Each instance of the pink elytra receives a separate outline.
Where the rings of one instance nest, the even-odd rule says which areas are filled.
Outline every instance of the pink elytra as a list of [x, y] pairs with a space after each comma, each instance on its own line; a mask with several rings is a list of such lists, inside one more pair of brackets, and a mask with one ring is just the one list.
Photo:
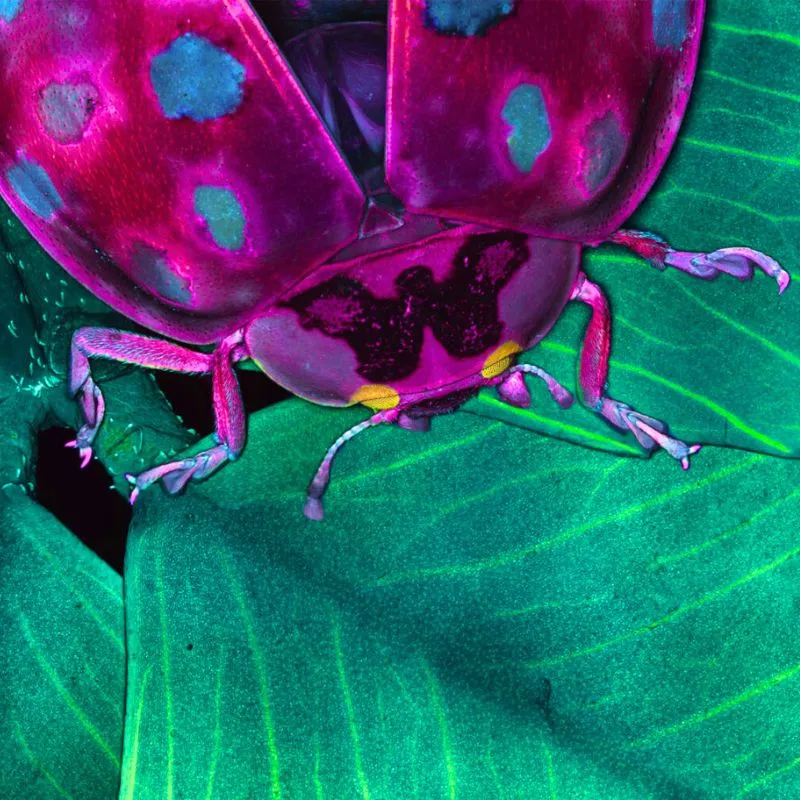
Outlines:
[[[399, 0], [344, 3], [347, 20], [316, 15], [314, 2], [249, 3], [244, 0], [13, 1], [0, 4], [0, 194], [46, 250], [93, 293], [133, 321], [182, 344], [117, 330], [84, 327], [73, 335], [70, 387], [85, 417], [74, 444], [87, 464], [104, 409], [102, 393], [90, 376], [91, 357], [213, 377], [216, 445], [202, 453], [130, 476], [132, 497], [159, 479], [173, 493], [239, 455], [246, 441], [246, 418], [233, 365], [250, 358], [276, 382], [314, 403], [337, 406], [364, 403], [376, 412], [332, 444], [309, 488], [305, 515], [319, 520], [333, 457], [342, 444], [367, 427], [386, 422], [425, 431], [431, 417], [457, 408], [482, 387], [493, 386], [508, 404], [528, 406], [527, 375], [543, 378], [556, 401], [566, 408], [573, 398], [549, 373], [514, 360], [545, 337], [568, 301], [586, 303], [592, 312], [581, 357], [579, 386], [583, 400], [613, 426], [631, 432], [645, 449], [664, 448], [686, 468], [697, 449], [667, 434], [667, 425], [606, 395], [611, 316], [602, 290], [580, 270], [581, 246], [610, 241], [627, 246], [661, 270], [670, 266], [708, 280], [723, 272], [745, 280], [759, 268], [785, 288], [790, 277], [773, 259], [747, 248], [726, 248], [707, 254], [676, 251], [655, 235], [619, 229], [650, 188], [669, 154], [690, 97], [704, 14], [704, 0], [655, 0], [607, 5], [591, 0], [513, 1]], [[288, 28], [299, 35], [279, 43], [270, 34]], [[216, 345], [212, 353], [196, 352], [184, 345]]]

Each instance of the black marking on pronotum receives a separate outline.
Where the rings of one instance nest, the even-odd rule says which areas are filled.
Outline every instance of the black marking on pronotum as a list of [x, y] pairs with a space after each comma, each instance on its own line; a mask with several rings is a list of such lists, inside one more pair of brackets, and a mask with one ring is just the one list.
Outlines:
[[403, 270], [395, 279], [397, 297], [378, 298], [360, 281], [341, 275], [335, 276], [278, 304], [296, 311], [302, 328], [345, 340], [358, 358], [358, 374], [371, 382], [389, 383], [409, 376], [418, 368], [422, 348], [424, 330], [427, 326], [450, 355], [463, 358], [479, 355], [499, 343], [502, 331], [498, 308], [498, 293], [530, 256], [526, 234], [504, 231], [471, 236], [456, 253], [448, 276], [437, 284], [430, 266], [418, 265]]

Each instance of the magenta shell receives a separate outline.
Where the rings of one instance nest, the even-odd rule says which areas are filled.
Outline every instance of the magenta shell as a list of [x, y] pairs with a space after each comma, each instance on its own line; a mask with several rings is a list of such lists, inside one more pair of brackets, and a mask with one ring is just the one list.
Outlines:
[[[390, 37], [386, 165], [388, 185], [407, 207], [434, 214], [592, 244], [604, 240], [633, 212], [657, 177], [671, 149], [687, 105], [696, 66], [704, 12], [704, 0], [604, 0], [487, 2], [483, 5], [514, 9], [477, 35], [443, 35], [430, 24], [432, 0], [398, 0], [393, 4]], [[540, 93], [551, 140], [536, 156], [530, 169], [518, 167], [509, 156], [508, 136], [513, 133], [503, 113], [511, 94], [522, 85]]]
[[[147, 327], [186, 342], [213, 343], [252, 319], [307, 271], [356, 238], [363, 213], [364, 194], [257, 16], [245, 0], [65, 0], [23, 0], [15, 13], [16, 3], [5, 3], [0, 18], [0, 193], [37, 239], [63, 267], [109, 305]], [[240, 98], [233, 85], [224, 90], [233, 109], [201, 121], [186, 117], [166, 118], [151, 78], [152, 61], [187, 33], [204, 38], [212, 69], [231, 70], [233, 84], [243, 68]], [[241, 247], [220, 248], [195, 207], [194, 192], [199, 185], [231, 191], [241, 207], [244, 227]], [[9, 181], [9, 169], [25, 164], [29, 179], [38, 182], [39, 215], [23, 202]], [[41, 176], [45, 173], [61, 201], [61, 207], [43, 215], [41, 193], [53, 195]]]
[[565, 241], [530, 237], [511, 231], [498, 232], [470, 225], [443, 232], [417, 242], [318, 268], [283, 301], [246, 328], [247, 347], [264, 372], [299, 396], [320, 404], [346, 406], [364, 385], [387, 387], [387, 399], [412, 404], [438, 388], [480, 375], [500, 346], [508, 355], [535, 345], [551, 328], [565, 305], [580, 262], [580, 245]]
[[[433, 391], [485, 373], [493, 358], [532, 346], [548, 331], [566, 303], [578, 266], [580, 245], [605, 239], [636, 208], [666, 159], [689, 98], [705, 8], [702, 0], [487, 0], [470, 8], [501, 10], [482, 30], [442, 31], [441, 0], [399, 0], [391, 5], [386, 145], [388, 187], [411, 209], [401, 230], [358, 239], [367, 201], [363, 190], [250, 4], [242, 0], [63, 0], [23, 0], [0, 5], [0, 68], [5, 102], [0, 107], [0, 193], [40, 242], [70, 273], [119, 312], [156, 331], [189, 343], [213, 343], [243, 328], [248, 351], [266, 372], [298, 395], [335, 406], [361, 400], [364, 387], [390, 391], [405, 406]], [[300, 65], [312, 79], [317, 64], [333, 64], [343, 87], [361, 52], [357, 47], [344, 62], [311, 56]], [[317, 48], [331, 36], [306, 37]], [[193, 96], [199, 75], [203, 103]], [[324, 99], [325, 87], [309, 87]]]

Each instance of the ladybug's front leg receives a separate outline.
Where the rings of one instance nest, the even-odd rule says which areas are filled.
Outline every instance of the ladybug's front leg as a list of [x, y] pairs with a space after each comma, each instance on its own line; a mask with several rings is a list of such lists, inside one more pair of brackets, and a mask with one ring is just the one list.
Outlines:
[[103, 418], [104, 404], [102, 393], [91, 377], [89, 358], [103, 358], [156, 369], [194, 374], [212, 374], [217, 445], [192, 457], [152, 468], [137, 476], [125, 475], [134, 487], [130, 500], [134, 502], [140, 490], [161, 479], [170, 493], [178, 492], [189, 479], [202, 479], [227, 460], [234, 460], [244, 447], [246, 425], [244, 408], [232, 364], [244, 356], [241, 333], [237, 332], [223, 341], [212, 354], [198, 353], [170, 342], [112, 329], [96, 328], [81, 328], [73, 335], [70, 380], [70, 394], [78, 397], [85, 421], [78, 432], [76, 440], [67, 444], [79, 449], [84, 467], [91, 457], [93, 442]]
[[752, 279], [756, 267], [777, 281], [780, 294], [785, 290], [791, 278], [776, 260], [758, 251], [743, 247], [723, 248], [710, 253], [679, 251], [673, 249], [666, 241], [652, 233], [630, 230], [619, 230], [609, 238], [609, 242], [625, 246], [647, 260], [658, 269], [663, 270], [667, 267], [673, 267], [699, 278], [707, 280], [713, 279], [723, 272], [742, 280]]
[[702, 449], [699, 444], [689, 445], [666, 434], [667, 426], [661, 421], [639, 413], [626, 404], [605, 395], [611, 340], [611, 319], [607, 300], [599, 286], [589, 280], [583, 272], [579, 272], [569, 300], [577, 300], [586, 304], [591, 308], [592, 314], [584, 340], [581, 358], [579, 380], [584, 400], [588, 405], [617, 428], [631, 431], [643, 447], [648, 450], [660, 446], [680, 462], [684, 469], [689, 469], [689, 456]]
[[92, 378], [89, 358], [99, 358], [164, 370], [201, 374], [210, 372], [211, 356], [201, 353], [196, 353], [170, 342], [109, 328], [80, 328], [72, 335], [69, 388], [70, 396], [78, 398], [84, 421], [74, 440], [66, 444], [79, 449], [82, 468], [87, 465], [92, 455], [92, 445], [103, 419], [105, 407], [104, 399], [101, 391]]

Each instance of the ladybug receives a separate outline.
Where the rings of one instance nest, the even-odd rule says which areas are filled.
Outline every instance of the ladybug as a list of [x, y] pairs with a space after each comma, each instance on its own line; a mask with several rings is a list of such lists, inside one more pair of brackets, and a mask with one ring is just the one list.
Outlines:
[[560, 406], [569, 406], [573, 395], [542, 369], [514, 361], [545, 336], [570, 300], [592, 309], [580, 361], [580, 396], [609, 423], [634, 435], [644, 449], [663, 448], [686, 468], [698, 448], [669, 435], [667, 425], [606, 394], [611, 319], [604, 292], [580, 269], [581, 248], [607, 242], [625, 245], [660, 269], [673, 267], [706, 280], [724, 272], [744, 280], [759, 268], [785, 289], [790, 278], [775, 260], [748, 248], [725, 248], [708, 254], [678, 251], [654, 234], [620, 229], [655, 181], [672, 147], [690, 96], [704, 17], [704, 0], [391, 0], [286, 0], [250, 3], [245, 0], [6, 0], [0, 3], [0, 194], [49, 254], [99, 298], [135, 322], [171, 340], [104, 328], [79, 328], [72, 339], [69, 390], [78, 400], [84, 420], [73, 443], [86, 465], [104, 413], [103, 395], [90, 374], [90, 359], [105, 358], [157, 369], [212, 374], [217, 443], [202, 453], [130, 476], [132, 496], [159, 480], [173, 493], [239, 456], [245, 444], [246, 422], [234, 365], [249, 358], [273, 380], [311, 402], [335, 407], [364, 403], [375, 413], [333, 442], [309, 487], [305, 514], [319, 520], [334, 455], [345, 442], [368, 427], [388, 423], [419, 431], [489, 385], [509, 404], [528, 406], [527, 375], [541, 377]]

